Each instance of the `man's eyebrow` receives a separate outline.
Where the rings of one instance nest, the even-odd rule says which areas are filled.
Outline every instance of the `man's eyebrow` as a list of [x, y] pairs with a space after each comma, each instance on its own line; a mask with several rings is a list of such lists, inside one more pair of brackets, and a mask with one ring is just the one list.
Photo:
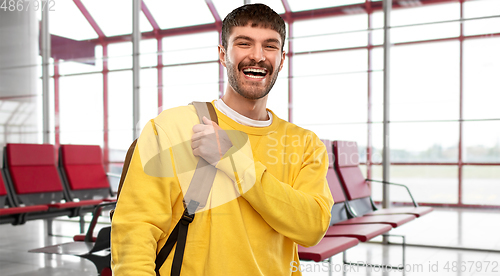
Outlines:
[[255, 41], [253, 39], [247, 36], [241, 35], [237, 36], [232, 40], [235, 41], [239, 39], [247, 40], [251, 41]]
[[[238, 35], [240, 36], [237, 36], [232, 40], [235, 41], [240, 39], [245, 40], [253, 41], [255, 40], [247, 36], [243, 35]], [[274, 38], [270, 38], [270, 39], [265, 40], [265, 42], [270, 43], [274, 43], [281, 44], [281, 43], [278, 39]]]
[[281, 43], [278, 39], [274, 38], [269, 39], [265, 40], [265, 42], [272, 43], [274, 43], [281, 44]]

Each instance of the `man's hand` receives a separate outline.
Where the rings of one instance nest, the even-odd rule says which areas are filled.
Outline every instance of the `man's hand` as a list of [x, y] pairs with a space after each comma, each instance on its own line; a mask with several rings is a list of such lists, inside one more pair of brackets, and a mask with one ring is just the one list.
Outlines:
[[227, 151], [233, 146], [231, 141], [225, 131], [219, 127], [216, 123], [210, 120], [203, 116], [203, 124], [198, 124], [193, 127], [193, 131], [194, 133], [191, 140], [191, 145], [193, 152], [194, 156], [198, 156], [204, 159], [209, 163], [215, 166], [222, 158]]

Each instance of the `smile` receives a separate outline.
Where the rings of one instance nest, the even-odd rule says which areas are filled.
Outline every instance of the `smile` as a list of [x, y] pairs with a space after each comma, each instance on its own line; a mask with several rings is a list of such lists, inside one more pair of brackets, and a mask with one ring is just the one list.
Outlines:
[[246, 77], [248, 77], [254, 79], [264, 79], [267, 74], [268, 71], [266, 69], [258, 68], [246, 68], [242, 70]]

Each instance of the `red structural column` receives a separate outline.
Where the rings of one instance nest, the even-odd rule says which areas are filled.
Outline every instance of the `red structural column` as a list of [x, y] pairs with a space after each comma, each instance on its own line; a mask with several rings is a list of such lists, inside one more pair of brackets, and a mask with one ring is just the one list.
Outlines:
[[106, 171], [109, 171], [109, 134], [108, 111], [108, 75], [109, 71], [108, 66], [108, 47], [107, 43], [102, 45], [103, 49], [103, 137], [104, 141], [103, 152], [103, 156], [104, 160], [103, 160]]
[[60, 144], [60, 127], [59, 96], [59, 81], [60, 77], [59, 70], [59, 61], [58, 59], [54, 59], [54, 113], [55, 135], [55, 145], [56, 149], [58, 149]]
[[157, 95], [158, 101], [157, 105], [158, 107], [158, 114], [161, 113], [162, 109], [163, 101], [163, 54], [162, 39], [161, 37], [157, 37], [157, 62], [158, 92], [158, 97]]

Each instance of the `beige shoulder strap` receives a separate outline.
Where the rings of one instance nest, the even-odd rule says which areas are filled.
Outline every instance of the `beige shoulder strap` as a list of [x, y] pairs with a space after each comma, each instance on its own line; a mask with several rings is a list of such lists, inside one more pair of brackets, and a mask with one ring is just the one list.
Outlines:
[[[204, 159], [200, 158], [196, 171], [191, 183], [202, 183], [206, 181], [211, 183], [208, 185], [203, 185], [201, 189], [195, 189], [194, 193], [192, 189], [188, 189], [188, 194], [192, 195], [192, 199], [196, 199], [199, 203], [198, 207], [202, 208], [206, 204], [206, 200], [211, 189], [212, 183], [215, 176], [216, 170], [205, 161]], [[213, 121], [218, 124], [217, 114], [211, 102], [192, 102], [193, 107], [194, 105], [201, 123], [203, 116], [209, 118]], [[121, 191], [132, 157], [134, 151], [137, 143], [137, 138], [130, 146], [126, 154], [117, 192], [117, 201]], [[189, 185], [194, 187], [195, 185]]]

